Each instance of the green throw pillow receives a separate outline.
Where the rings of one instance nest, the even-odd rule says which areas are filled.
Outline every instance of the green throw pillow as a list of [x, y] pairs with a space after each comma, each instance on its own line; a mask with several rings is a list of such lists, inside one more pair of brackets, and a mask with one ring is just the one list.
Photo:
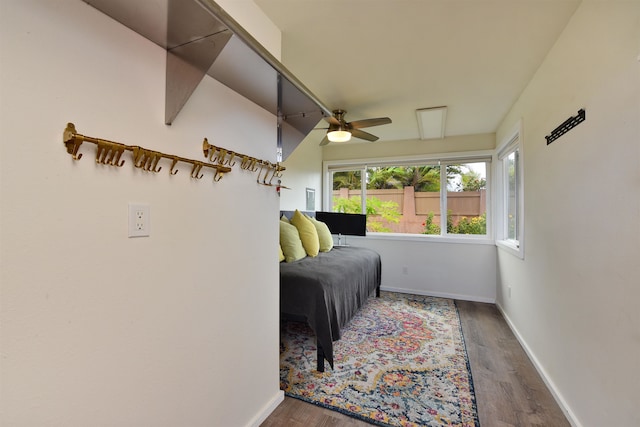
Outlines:
[[323, 222], [319, 221], [314, 218], [309, 218], [316, 228], [319, 240], [320, 252], [329, 252], [333, 247], [333, 238], [329, 229], [327, 225]]
[[310, 220], [297, 210], [296, 209], [290, 221], [297, 229], [299, 233], [300, 239], [307, 255], [313, 257], [317, 256], [319, 252], [320, 246], [318, 234], [315, 226]]
[[280, 221], [280, 244], [285, 257], [285, 262], [292, 262], [303, 258], [307, 255], [301, 241], [296, 227], [283, 221]]

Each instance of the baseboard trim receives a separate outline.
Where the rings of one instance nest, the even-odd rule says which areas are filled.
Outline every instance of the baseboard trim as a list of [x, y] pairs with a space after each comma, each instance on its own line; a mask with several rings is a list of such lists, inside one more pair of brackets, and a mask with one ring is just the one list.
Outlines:
[[421, 291], [413, 289], [395, 288], [396, 287], [381, 286], [381, 290], [384, 291], [412, 294], [445, 298], [455, 299], [469, 301], [495, 304], [495, 298], [479, 297], [479, 296], [445, 293], [426, 291]]
[[247, 427], [259, 427], [277, 407], [284, 399], [284, 392], [280, 389], [269, 402], [247, 425]]
[[547, 373], [535, 356], [513, 323], [500, 304], [496, 301], [496, 306], [505, 320], [507, 324], [520, 344], [541, 377], [543, 381], [560, 407], [570, 424], [574, 427], [583, 427], [574, 413], [553, 382], [549, 377]]

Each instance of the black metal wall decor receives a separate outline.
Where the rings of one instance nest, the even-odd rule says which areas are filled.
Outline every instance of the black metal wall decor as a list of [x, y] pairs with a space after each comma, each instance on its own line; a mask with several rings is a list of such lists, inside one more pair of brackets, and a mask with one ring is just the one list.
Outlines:
[[561, 124], [552, 131], [550, 135], [546, 136], [545, 137], [548, 145], [554, 141], [585, 120], [586, 116], [586, 113], [584, 109], [580, 109], [577, 115], [568, 119]]

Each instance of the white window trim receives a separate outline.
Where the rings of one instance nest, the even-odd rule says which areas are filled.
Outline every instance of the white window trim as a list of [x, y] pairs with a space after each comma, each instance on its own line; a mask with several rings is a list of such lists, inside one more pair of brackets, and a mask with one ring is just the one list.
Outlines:
[[[398, 165], [413, 165], [425, 163], [432, 164], [436, 163], [451, 164], [464, 162], [485, 161], [491, 163], [487, 169], [487, 180], [491, 184], [491, 164], [495, 159], [495, 151], [483, 150], [481, 151], [442, 153], [430, 156], [403, 156], [383, 158], [365, 158], [345, 160], [331, 160], [323, 161], [323, 192], [322, 208], [327, 211], [331, 205], [332, 189], [331, 172], [345, 171], [361, 169], [366, 173], [366, 168], [374, 166], [383, 166], [391, 164]], [[446, 226], [444, 234], [438, 235], [428, 235], [405, 233], [389, 233], [367, 232], [367, 236], [392, 240], [417, 240], [450, 243], [474, 243], [495, 245], [492, 232], [492, 221], [488, 221], [487, 226], [487, 235], [459, 235], [446, 233]], [[487, 218], [492, 218], [491, 185], [486, 188], [488, 201], [487, 208]], [[366, 196], [362, 197], [363, 211], [366, 200]]]
[[[524, 159], [524, 152], [522, 120], [519, 120], [496, 149], [494, 161], [495, 168], [494, 179], [493, 183], [498, 191], [495, 192], [497, 196], [492, 199], [495, 205], [495, 210], [494, 221], [496, 233], [496, 238], [495, 242], [497, 247], [524, 260], [524, 235], [524, 175], [523, 171]], [[518, 149], [518, 162], [517, 191], [519, 195], [517, 200], [518, 222], [517, 226], [519, 231], [518, 240], [505, 239], [504, 225], [506, 221], [504, 193], [506, 182], [505, 184], [503, 165], [503, 158], [506, 153], [511, 151], [517, 147]]]

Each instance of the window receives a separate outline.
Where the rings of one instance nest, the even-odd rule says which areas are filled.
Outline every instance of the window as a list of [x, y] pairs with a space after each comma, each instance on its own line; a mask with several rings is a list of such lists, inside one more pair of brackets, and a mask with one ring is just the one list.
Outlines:
[[472, 163], [459, 163], [447, 165], [448, 186], [446, 194], [447, 226], [447, 233], [459, 235], [487, 235], [486, 216], [486, 162], [474, 162]]
[[352, 213], [359, 213], [363, 212], [362, 195], [362, 177], [364, 174], [364, 169], [339, 169], [331, 172], [331, 181], [333, 190], [332, 195], [333, 204], [331, 210], [335, 212]]
[[327, 184], [333, 191], [325, 201], [328, 210], [349, 213], [367, 213], [367, 232], [448, 236], [487, 236], [487, 173], [490, 157], [484, 156], [468, 161], [461, 161], [457, 159], [405, 160], [394, 162], [370, 162], [353, 165], [342, 165], [335, 161], [325, 164], [328, 180]]
[[504, 235], [505, 239], [513, 242], [516, 246], [519, 240], [518, 213], [518, 208], [517, 203], [519, 194], [518, 187], [519, 159], [519, 151], [517, 148], [508, 153], [502, 160], [505, 186], [505, 212]]
[[498, 151], [498, 173], [501, 178], [499, 182], [499, 191], [500, 195], [498, 208], [499, 214], [497, 218], [498, 226], [497, 245], [523, 258], [523, 227], [524, 221], [523, 214], [522, 149], [520, 141], [519, 125], [518, 130], [514, 131]]

